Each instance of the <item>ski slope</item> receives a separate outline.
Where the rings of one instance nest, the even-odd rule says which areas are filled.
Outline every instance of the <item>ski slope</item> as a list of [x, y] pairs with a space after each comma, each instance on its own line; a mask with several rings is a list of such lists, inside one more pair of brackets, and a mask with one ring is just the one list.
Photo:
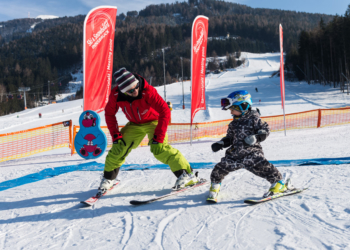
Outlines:
[[[296, 187], [310, 187], [306, 192], [256, 206], [245, 205], [243, 199], [260, 197], [269, 188], [269, 183], [245, 170], [240, 170], [230, 174], [223, 180], [218, 204], [207, 204], [208, 184], [188, 192], [154, 203], [136, 207], [129, 204], [129, 200], [146, 199], [168, 193], [175, 182], [175, 177], [170, 170], [147, 170], [121, 171], [118, 177], [122, 182], [110, 194], [105, 196], [93, 208], [85, 208], [79, 202], [95, 194], [101, 178], [101, 171], [76, 171], [17, 186], [0, 192], [0, 249], [198, 249], [350, 249], [350, 168], [350, 164], [338, 165], [284, 166], [278, 167], [282, 174], [291, 177]], [[252, 95], [254, 104], [265, 116], [282, 114], [280, 99], [279, 78], [270, 78], [271, 73], [279, 69], [279, 55], [242, 53], [247, 62], [239, 68], [219, 74], [207, 75], [206, 90], [207, 110], [198, 112], [195, 118], [196, 122], [211, 121], [231, 118], [229, 113], [220, 109], [220, 99], [238, 89], [247, 89]], [[349, 137], [350, 125], [323, 128], [287, 131], [287, 136], [282, 132], [274, 132], [262, 144], [267, 159], [272, 161], [281, 160], [350, 157]], [[17, 131], [71, 119], [77, 126], [79, 116], [82, 111], [82, 99], [70, 102], [54, 104], [0, 117], [0, 134]], [[350, 106], [350, 97], [329, 86], [309, 85], [304, 82], [286, 82], [286, 114], [320, 108], [330, 108]], [[59, 149], [31, 157], [0, 163], [0, 184], [45, 170], [88, 163], [77, 155], [70, 156], [69, 149]], [[205, 139], [192, 143], [180, 143], [172, 146], [179, 149], [190, 162], [219, 162], [225, 151], [213, 153], [210, 146], [215, 140]], [[172, 122], [190, 122], [190, 83], [185, 81], [185, 110], [182, 109], [182, 83], [174, 83], [166, 86], [166, 97], [173, 103]], [[150, 152], [149, 147], [140, 147], [130, 153], [125, 164], [160, 164]], [[209, 180], [211, 169], [199, 169], [199, 176]], [[126, 124], [126, 119], [118, 112], [117, 117], [121, 124]], [[96, 161], [104, 164], [106, 153]], [[164, 87], [160, 86], [157, 91], [163, 96]], [[38, 113], [42, 113], [42, 118], [38, 119]], [[100, 113], [104, 121], [104, 112]]]

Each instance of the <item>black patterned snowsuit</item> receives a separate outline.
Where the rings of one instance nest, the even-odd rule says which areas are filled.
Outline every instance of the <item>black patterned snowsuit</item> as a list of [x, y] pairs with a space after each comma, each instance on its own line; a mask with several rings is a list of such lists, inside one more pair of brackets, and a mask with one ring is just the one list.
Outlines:
[[211, 174], [211, 182], [216, 183], [221, 183], [225, 176], [231, 172], [244, 168], [256, 175], [265, 179], [272, 184], [282, 179], [282, 175], [273, 164], [270, 163], [265, 159], [263, 151], [259, 141], [253, 145], [250, 146], [244, 143], [245, 138], [250, 135], [258, 134], [258, 130], [265, 130], [268, 136], [270, 132], [268, 124], [260, 119], [259, 112], [252, 110], [240, 118], [239, 120], [233, 120], [229, 125], [225, 139], [226, 141], [230, 138], [230, 146], [226, 151], [225, 155], [217, 165], [214, 168]]

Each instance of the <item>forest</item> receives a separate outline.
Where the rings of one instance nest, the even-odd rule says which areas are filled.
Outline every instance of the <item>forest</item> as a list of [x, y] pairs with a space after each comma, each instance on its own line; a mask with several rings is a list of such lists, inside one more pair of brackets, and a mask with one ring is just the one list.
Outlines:
[[339, 86], [342, 91], [349, 93], [349, 84], [350, 74], [349, 70], [350, 62], [350, 32], [350, 4], [344, 16], [336, 16], [327, 25], [322, 19], [319, 23], [319, 25], [310, 31], [303, 30], [299, 36], [298, 43], [290, 48], [285, 63], [295, 74], [299, 80], [305, 80], [310, 84], [315, 84], [330, 85], [335, 88]]
[[[209, 0], [191, 0], [180, 3], [153, 5], [148, 6], [139, 12], [132, 11], [118, 15], [117, 20], [114, 47], [113, 70], [124, 67], [143, 76], [155, 86], [162, 85], [164, 81], [162, 48], [164, 52], [166, 68], [166, 83], [177, 81], [182, 70], [181, 65], [181, 56], [183, 60], [183, 66], [184, 78], [190, 78], [190, 43], [192, 22], [197, 15], [205, 15], [209, 17], [209, 37], [219, 37], [223, 39], [211, 39], [208, 43], [207, 55], [215, 60], [208, 64], [209, 70], [232, 68], [240, 64], [236, 57], [241, 51], [259, 53], [279, 51], [278, 26], [282, 22], [284, 29], [284, 49], [288, 54], [288, 63], [294, 68], [298, 65], [307, 75], [310, 80], [317, 76], [310, 66], [316, 60], [318, 67], [324, 69], [324, 76], [331, 80], [336, 79], [336, 69], [340, 64], [344, 69], [348, 66], [349, 54], [341, 63], [337, 56], [342, 52], [336, 43], [342, 43], [337, 32], [337, 39], [326, 39], [341, 29], [346, 29], [348, 13], [343, 17], [334, 17], [328, 15], [266, 9], [256, 9], [243, 5], [223, 1]], [[83, 37], [83, 24], [85, 16], [80, 15], [75, 17], [66, 17], [43, 21], [35, 26], [34, 30], [30, 33], [14, 33], [11, 39], [0, 39], [0, 116], [24, 109], [24, 104], [18, 91], [19, 87], [30, 87], [31, 91], [27, 93], [27, 107], [33, 107], [35, 101], [41, 100], [50, 91], [50, 95], [54, 97], [56, 93], [63, 91], [70, 78], [70, 73], [79, 69], [82, 65]], [[324, 66], [319, 65], [322, 60], [318, 61], [317, 48], [324, 53], [325, 58], [323, 62]], [[216, 58], [220, 56], [226, 56], [228, 61], [224, 64], [216, 64]], [[333, 63], [333, 70], [328, 65], [329, 61]], [[304, 51], [307, 51], [308, 59], [304, 58]], [[313, 46], [314, 42], [323, 46]], [[82, 98], [79, 92], [76, 98]], [[334, 78], [329, 78], [333, 72]], [[27, 22], [33, 23], [33, 19]]]

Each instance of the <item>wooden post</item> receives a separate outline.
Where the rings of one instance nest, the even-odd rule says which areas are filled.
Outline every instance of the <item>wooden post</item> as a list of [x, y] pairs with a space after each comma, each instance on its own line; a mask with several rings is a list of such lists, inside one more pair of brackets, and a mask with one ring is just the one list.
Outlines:
[[73, 128], [73, 141], [71, 149], [71, 157], [74, 153], [75, 149], [74, 142], [76, 134], [76, 125], [74, 125]]
[[321, 109], [318, 109], [318, 117], [317, 128], [320, 128], [321, 124], [321, 115], [322, 117], [321, 113]]

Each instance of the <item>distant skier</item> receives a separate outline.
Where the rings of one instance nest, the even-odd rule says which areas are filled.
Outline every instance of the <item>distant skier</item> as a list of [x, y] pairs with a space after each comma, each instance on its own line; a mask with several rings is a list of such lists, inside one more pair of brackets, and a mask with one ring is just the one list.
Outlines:
[[258, 88], [255, 88], [256, 92], [258, 92]]
[[[174, 188], [177, 189], [196, 183], [200, 180], [193, 172], [188, 162], [185, 158], [179, 151], [168, 144], [168, 137], [166, 133], [170, 118], [170, 110], [167, 104], [154, 88], [142, 77], [136, 74], [132, 74], [123, 67], [113, 74], [117, 86], [111, 90], [110, 97], [105, 109], [105, 117], [108, 128], [113, 140], [113, 145], [106, 158], [104, 171], [104, 175], [99, 188], [102, 192], [107, 190], [112, 187], [118, 174], [120, 168], [124, 163], [126, 158], [132, 149], [136, 149], [147, 134], [149, 141], [150, 149], [156, 159], [163, 163], [168, 165], [177, 178]], [[118, 123], [116, 117], [119, 107], [129, 121], [119, 132]]]
[[216, 152], [224, 148], [230, 147], [226, 151], [225, 155], [212, 171], [211, 176], [211, 185], [209, 193], [208, 201], [212, 201], [216, 202], [221, 185], [222, 179], [231, 172], [244, 168], [252, 173], [265, 179], [272, 184], [268, 191], [264, 196], [265, 197], [278, 193], [286, 191], [287, 187], [283, 179], [281, 174], [274, 165], [268, 162], [265, 158], [260, 142], [264, 141], [269, 136], [269, 127], [267, 123], [261, 120], [258, 112], [251, 109], [252, 105], [251, 95], [246, 90], [239, 90], [231, 93], [227, 98], [221, 99], [221, 106], [223, 110], [230, 110], [234, 120], [229, 124], [226, 136], [216, 143], [212, 144], [212, 150]]

